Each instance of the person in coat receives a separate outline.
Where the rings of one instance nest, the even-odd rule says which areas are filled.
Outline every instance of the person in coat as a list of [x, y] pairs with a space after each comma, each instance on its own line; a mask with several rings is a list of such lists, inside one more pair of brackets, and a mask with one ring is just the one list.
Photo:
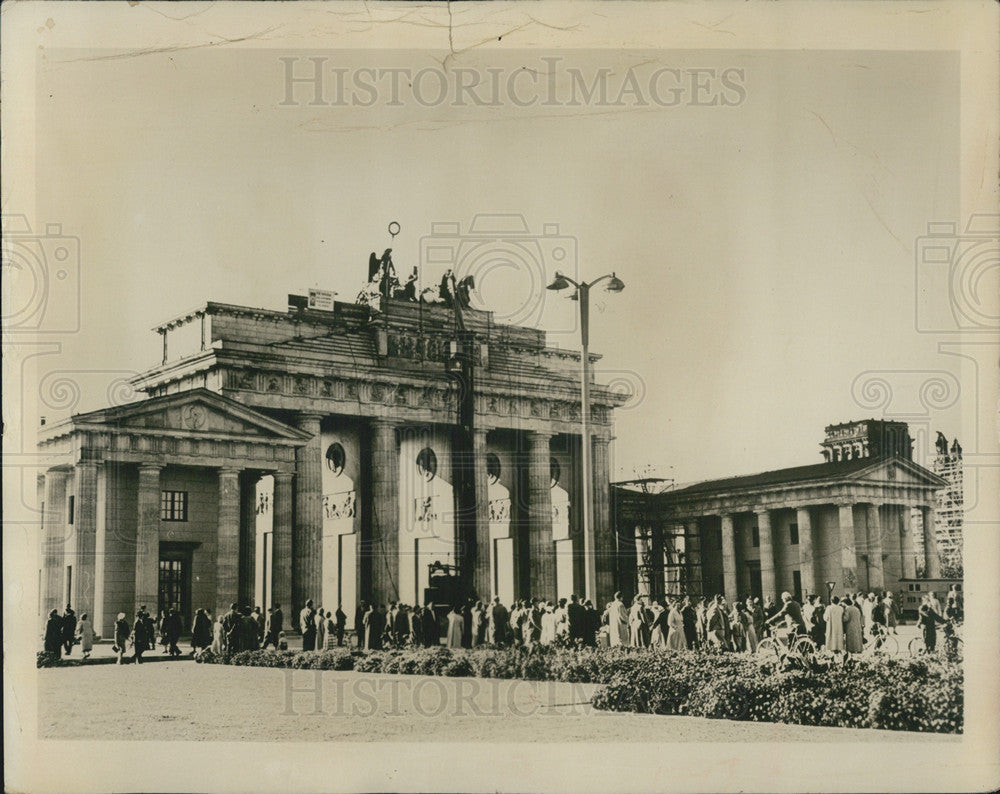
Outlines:
[[93, 625], [87, 613], [83, 613], [77, 625], [76, 631], [76, 635], [80, 643], [83, 656], [84, 659], [88, 659], [92, 651], [95, 637]]
[[315, 643], [314, 648], [317, 650], [324, 650], [326, 646], [326, 615], [321, 605], [314, 613], [313, 620], [315, 627]]
[[131, 633], [131, 628], [127, 620], [124, 612], [120, 612], [117, 616], [115, 624], [113, 649], [117, 656], [117, 664], [121, 666]]
[[422, 634], [425, 647], [436, 647], [440, 645], [440, 631], [436, 614], [434, 610], [434, 606], [432, 602], [427, 602], [424, 607], [422, 617]]
[[588, 598], [584, 604], [584, 608], [585, 612], [583, 641], [586, 646], [591, 647], [595, 647], [597, 643], [597, 635], [601, 627], [601, 616], [596, 610], [592, 601]]
[[891, 592], [887, 592], [883, 600], [883, 607], [888, 629], [892, 634], [897, 634], [898, 615]]
[[605, 612], [609, 629], [609, 642], [612, 647], [629, 645], [629, 616], [620, 592], [616, 592], [611, 602]]
[[342, 648], [346, 627], [347, 615], [343, 610], [341, 604], [338, 603], [336, 610], [334, 614], [336, 629], [337, 646]]
[[826, 622], [824, 616], [825, 610], [820, 608], [820, 605], [816, 605], [813, 614], [810, 635], [817, 649], [823, 648], [826, 638]]
[[210, 619], [203, 608], [198, 608], [196, 612], [191, 631], [192, 633], [192, 649], [196, 652], [210, 645], [212, 641], [212, 627]]
[[845, 648], [848, 653], [855, 654], [860, 654], [864, 649], [863, 628], [863, 617], [860, 609], [852, 600], [848, 599], [847, 604], [844, 608], [844, 616]]
[[696, 611], [691, 602], [690, 597], [685, 596], [681, 608], [681, 612], [684, 630], [686, 648], [690, 649], [694, 648], [697, 642], [697, 616]]
[[722, 649], [729, 649], [732, 636], [730, 622], [728, 616], [725, 597], [721, 595], [716, 595], [713, 602], [708, 611], [706, 618], [708, 640], [716, 647]]
[[365, 644], [365, 625], [364, 620], [368, 610], [368, 604], [362, 600], [359, 603], [355, 611], [354, 622], [354, 628], [358, 650], [364, 648]]
[[840, 604], [839, 596], [834, 596], [822, 615], [826, 625], [825, 645], [826, 649], [832, 652], [841, 652], [846, 651], [844, 623], [844, 609]]
[[653, 614], [653, 619], [650, 625], [650, 647], [655, 648], [663, 649], [667, 647], [667, 636], [669, 629], [667, 623], [668, 611], [661, 605], [654, 601], [651, 607], [651, 611]]
[[68, 603], [63, 616], [62, 633], [62, 637], [63, 645], [66, 655], [70, 655], [76, 640], [76, 633], [77, 619], [75, 613]]
[[382, 650], [382, 635], [384, 628], [384, 615], [376, 605], [371, 605], [363, 618], [365, 641], [365, 648], [369, 650]]
[[148, 622], [144, 620], [142, 614], [137, 614], [132, 634], [133, 653], [136, 664], [142, 664], [142, 654], [151, 648], [153, 637], [149, 630]]
[[507, 635], [507, 631], [510, 619], [510, 614], [508, 610], [501, 602], [499, 596], [493, 598], [493, 602], [489, 612], [488, 633], [488, 642], [493, 645], [499, 646], [506, 643]]
[[463, 648], [464, 618], [456, 604], [452, 609], [448, 616], [448, 626], [446, 638], [446, 646], [449, 648]]
[[302, 651], [308, 651], [314, 650], [316, 646], [316, 637], [315, 614], [313, 602], [310, 598], [301, 611], [299, 618], [299, 627], [302, 634]]
[[918, 610], [918, 618], [917, 623], [921, 630], [926, 650], [929, 652], [934, 652], [936, 648], [936, 642], [937, 632], [936, 627], [937, 623], [946, 624], [948, 621], [941, 617], [933, 608], [933, 601], [927, 596], [925, 596]]
[[61, 657], [63, 646], [63, 621], [56, 609], [51, 609], [46, 623], [44, 643], [44, 652], [52, 654]]
[[683, 616], [680, 603], [675, 599], [670, 599], [666, 621], [668, 629], [666, 644], [668, 650], [684, 650], [687, 646]]
[[164, 620], [164, 633], [168, 646], [168, 651], [171, 657], [181, 656], [181, 652], [178, 645], [182, 630], [182, 621], [180, 615], [176, 609], [171, 609]]

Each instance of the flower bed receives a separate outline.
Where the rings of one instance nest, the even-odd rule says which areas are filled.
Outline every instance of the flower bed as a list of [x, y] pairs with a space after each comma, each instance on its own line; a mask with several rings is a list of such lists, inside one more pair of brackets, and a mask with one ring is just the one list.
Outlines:
[[949, 733], [963, 732], [963, 673], [960, 665], [940, 660], [854, 659], [810, 671], [780, 669], [776, 660], [714, 651], [665, 652], [656, 650], [573, 648], [564, 647], [498, 648], [487, 646], [466, 650], [412, 648], [371, 652], [340, 650], [318, 652], [255, 650], [218, 658], [208, 650], [196, 657], [199, 662], [292, 669], [354, 670], [359, 672], [556, 681], [603, 684], [592, 700], [594, 707], [602, 710], [681, 715], [794, 724]]

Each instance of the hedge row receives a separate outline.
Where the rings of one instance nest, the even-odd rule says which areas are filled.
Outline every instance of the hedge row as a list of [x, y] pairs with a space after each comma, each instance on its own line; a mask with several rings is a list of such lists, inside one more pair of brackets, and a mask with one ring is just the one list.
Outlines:
[[421, 648], [370, 652], [343, 650], [316, 652], [288, 651], [249, 651], [219, 658], [207, 650], [196, 657], [199, 662], [298, 669], [341, 670], [376, 673], [542, 680], [603, 684], [592, 701], [595, 708], [612, 711], [682, 715], [794, 724], [949, 733], [963, 732], [963, 675], [961, 665], [935, 659], [850, 658], [842, 663], [808, 670], [780, 669], [777, 662], [739, 654], [699, 651], [665, 652], [656, 650], [534, 647], [530, 649], [481, 647], [476, 649]]

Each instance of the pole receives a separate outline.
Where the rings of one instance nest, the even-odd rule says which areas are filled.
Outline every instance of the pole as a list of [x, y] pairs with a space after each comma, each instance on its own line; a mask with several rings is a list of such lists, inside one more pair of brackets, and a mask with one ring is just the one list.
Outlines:
[[590, 376], [591, 365], [589, 357], [589, 284], [581, 283], [578, 288], [578, 296], [580, 307], [582, 354], [582, 406], [581, 410], [582, 428], [581, 446], [582, 476], [582, 520], [585, 598], [597, 605], [595, 544], [592, 532], [591, 510], [592, 500], [592, 485], [590, 429], [589, 417], [590, 403]]

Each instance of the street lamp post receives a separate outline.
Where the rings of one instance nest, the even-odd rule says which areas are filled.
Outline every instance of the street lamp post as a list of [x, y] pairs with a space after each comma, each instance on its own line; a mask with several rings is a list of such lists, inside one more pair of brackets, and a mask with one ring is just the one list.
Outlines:
[[613, 272], [589, 282], [578, 282], [557, 271], [552, 283], [546, 289], [561, 290], [572, 287], [575, 291], [574, 298], [578, 301], [580, 309], [581, 344], [581, 375], [582, 379], [581, 396], [581, 412], [582, 512], [583, 555], [585, 563], [585, 597], [597, 605], [595, 545], [591, 523], [592, 489], [590, 427], [589, 421], [591, 365], [589, 357], [589, 294], [592, 287], [603, 281], [608, 280], [606, 289], [611, 292], [621, 292], [626, 285]]

